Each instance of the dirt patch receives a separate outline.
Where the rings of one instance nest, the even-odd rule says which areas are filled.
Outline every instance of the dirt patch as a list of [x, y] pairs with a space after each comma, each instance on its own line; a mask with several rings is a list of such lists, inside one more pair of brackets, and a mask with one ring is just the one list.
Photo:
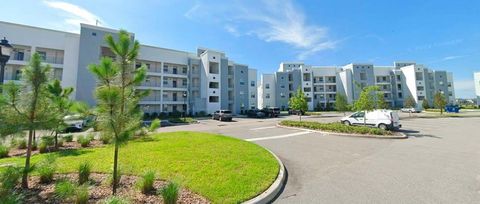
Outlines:
[[[74, 182], [78, 182], [78, 175], [73, 173], [71, 174], [59, 174], [55, 175], [54, 182], [47, 184], [40, 183], [38, 177], [30, 177], [29, 182], [30, 188], [26, 190], [22, 190], [25, 197], [25, 203], [38, 203], [42, 204], [51, 203], [57, 204], [58, 203], [72, 203], [75, 201], [63, 201], [56, 198], [54, 192], [55, 186], [55, 182], [62, 179], [66, 179]], [[139, 179], [137, 176], [123, 175], [121, 178], [119, 186], [117, 190], [117, 195], [130, 201], [130, 203], [146, 203], [150, 204], [157, 203], [163, 203], [162, 197], [155, 194], [157, 190], [165, 186], [168, 182], [161, 180], [156, 180], [154, 184], [155, 190], [144, 195], [140, 190], [136, 188], [136, 184]], [[89, 203], [102, 203], [100, 202], [111, 195], [112, 191], [108, 181], [109, 181], [109, 174], [92, 173], [90, 177], [89, 186], [89, 194], [90, 196]], [[182, 203], [203, 204], [210, 203], [207, 199], [199, 195], [184, 188], [182, 188], [179, 196], [178, 203]]]

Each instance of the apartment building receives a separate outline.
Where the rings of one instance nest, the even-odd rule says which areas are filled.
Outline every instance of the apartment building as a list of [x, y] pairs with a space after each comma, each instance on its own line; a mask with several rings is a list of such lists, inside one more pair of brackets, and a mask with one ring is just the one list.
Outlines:
[[403, 107], [404, 100], [412, 95], [419, 109], [422, 105], [423, 101], [427, 100], [430, 105], [433, 104], [433, 97], [436, 92], [443, 93], [449, 103], [455, 103], [455, 97], [452, 73], [443, 71], [435, 71], [414, 62], [394, 62], [393, 66], [376, 66], [372, 64], [364, 63], [353, 63], [343, 66], [312, 66], [297, 62], [285, 62], [280, 64], [278, 71], [273, 74], [266, 74], [262, 75], [259, 87], [259, 94], [264, 96], [259, 98], [259, 107], [275, 106], [285, 110], [288, 106], [288, 101], [299, 88], [303, 90], [310, 110], [320, 109], [321, 110], [334, 108], [336, 94], [343, 94], [351, 104], [358, 99], [363, 88], [367, 86], [378, 86], [382, 92], [385, 100], [390, 107]]
[[476, 100], [477, 105], [480, 106], [480, 72], [475, 72], [474, 75], [475, 90]]
[[[200, 48], [194, 53], [141, 44], [139, 56], [134, 66], [139, 67], [144, 63], [147, 68], [147, 76], [144, 82], [136, 88], [140, 90], [150, 90], [150, 95], [141, 100], [140, 104], [146, 113], [157, 113], [186, 112], [190, 114], [211, 113], [219, 109], [228, 109], [239, 114], [253, 107], [257, 107], [257, 72], [246, 65], [237, 63], [229, 59], [224, 52], [214, 50], [206, 48]], [[115, 56], [104, 42], [105, 35], [118, 36], [118, 30], [95, 26], [82, 24], [79, 34], [29, 26], [0, 21], [0, 34], [5, 36], [14, 47], [14, 54], [6, 64], [5, 82], [12, 80], [18, 82], [21, 78], [21, 67], [27, 65], [32, 54], [36, 52], [41, 55], [45, 63], [50, 64], [53, 68], [52, 77], [61, 80], [63, 86], [74, 87], [73, 99], [87, 102], [91, 105], [95, 105], [95, 101], [93, 93], [96, 86], [96, 79], [87, 68], [91, 64], [99, 63], [100, 57], [111, 57]], [[131, 38], [135, 41], [135, 35], [131, 32]]]

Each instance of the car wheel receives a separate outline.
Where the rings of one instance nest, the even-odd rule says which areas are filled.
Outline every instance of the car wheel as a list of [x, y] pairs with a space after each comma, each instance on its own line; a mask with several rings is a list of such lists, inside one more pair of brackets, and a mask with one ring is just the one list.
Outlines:
[[387, 130], [387, 125], [383, 124], [379, 124], [378, 127], [383, 130]]
[[351, 125], [349, 121], [343, 121], [343, 124], [347, 126], [350, 126]]

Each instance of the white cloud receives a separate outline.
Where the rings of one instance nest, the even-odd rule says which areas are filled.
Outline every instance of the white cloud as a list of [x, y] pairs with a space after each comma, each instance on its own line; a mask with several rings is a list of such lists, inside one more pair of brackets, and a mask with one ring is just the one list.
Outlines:
[[469, 56], [467, 55], [454, 55], [452, 56], [448, 56], [443, 58], [442, 61], [445, 61], [458, 59], [463, 58]]
[[79, 31], [80, 23], [95, 25], [98, 20], [101, 24], [106, 25], [99, 17], [85, 9], [77, 5], [61, 1], [56, 1], [44, 0], [43, 3], [49, 7], [54, 9], [61, 10], [65, 16], [64, 22], [63, 23], [69, 31], [77, 32]]
[[205, 1], [197, 1], [195, 5], [185, 13], [186, 17], [196, 21], [201, 17], [204, 21], [222, 24], [225, 30], [235, 36], [246, 35], [253, 35], [267, 42], [279, 42], [287, 44], [291, 46], [297, 54], [297, 58], [302, 60], [320, 51], [328, 49], [334, 49], [339, 41], [330, 40], [328, 36], [328, 28], [317, 25], [307, 23], [306, 15], [301, 9], [296, 7], [290, 0], [263, 0], [261, 1], [239, 1], [232, 3], [219, 4]]

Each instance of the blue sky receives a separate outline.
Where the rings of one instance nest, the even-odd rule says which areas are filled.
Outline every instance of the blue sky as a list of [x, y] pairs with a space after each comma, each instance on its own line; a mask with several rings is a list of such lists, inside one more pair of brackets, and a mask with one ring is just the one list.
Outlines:
[[342, 65], [354, 62], [367, 62], [379, 65], [390, 65], [395, 61], [414, 61], [432, 68], [453, 71], [457, 97], [474, 97], [473, 71], [480, 71], [480, 1], [412, 0], [384, 1], [386, 0], [354, 1], [337, 0], [333, 1], [253, 0], [223, 1], [201, 0], [156, 1], [152, 0], [136, 1], [104, 0], [64, 0], [17, 0], [13, 1], [2, 1], [2, 9], [0, 20], [74, 32], [79, 31], [79, 22], [94, 24], [98, 18], [102, 25], [113, 28], [123, 28], [135, 33], [140, 43], [193, 52], [199, 46], [225, 51], [228, 57], [236, 62], [246, 64], [262, 73], [274, 72], [281, 61], [302, 61], [311, 65]]

